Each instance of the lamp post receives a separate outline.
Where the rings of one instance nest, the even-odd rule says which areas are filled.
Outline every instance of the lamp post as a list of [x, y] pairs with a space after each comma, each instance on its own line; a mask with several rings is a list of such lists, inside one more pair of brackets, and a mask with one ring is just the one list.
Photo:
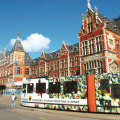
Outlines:
[[17, 72], [17, 64], [18, 64], [17, 60], [14, 64], [16, 65], [16, 71], [15, 76], [15, 80], [16, 82]]

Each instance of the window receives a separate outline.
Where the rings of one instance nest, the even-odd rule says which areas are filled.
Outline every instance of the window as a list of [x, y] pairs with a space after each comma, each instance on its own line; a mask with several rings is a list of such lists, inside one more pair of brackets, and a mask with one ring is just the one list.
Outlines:
[[37, 74], [37, 66], [35, 69], [35, 74]]
[[76, 56], [75, 59], [75, 66], [78, 66], [78, 56]]
[[74, 75], [79, 75], [79, 70], [74, 71], [77, 73]]
[[20, 67], [17, 67], [17, 74], [20, 74]]
[[77, 81], [67, 81], [63, 83], [63, 89], [64, 93], [77, 93]]
[[96, 38], [96, 52], [102, 51], [102, 40], [101, 36], [97, 37]]
[[40, 72], [42, 72], [42, 66], [40, 66]]
[[91, 33], [93, 30], [92, 17], [92, 15], [90, 13], [87, 18], [88, 26], [88, 33]]
[[60, 63], [60, 67], [62, 70], [63, 66], [63, 61], [61, 59]]
[[112, 98], [119, 98], [120, 100], [120, 84], [111, 84], [111, 94]]
[[27, 93], [33, 93], [33, 88], [34, 84], [32, 83], [28, 84], [27, 85]]
[[68, 76], [68, 71], [65, 71], [65, 76]]
[[52, 68], [52, 63], [50, 63], [50, 71]]
[[88, 71], [92, 69], [95, 70], [96, 69], [98, 73], [103, 73], [103, 62], [100, 60], [96, 60], [98, 61], [91, 61], [84, 64], [84, 74], [87, 73], [88, 73]]
[[45, 93], [46, 91], [46, 83], [36, 83], [36, 93]]
[[23, 88], [22, 93], [26, 93], [26, 84], [23, 84]]
[[73, 71], [70, 71], [70, 76], [73, 76]]
[[46, 72], [48, 72], [48, 67], [49, 67], [47, 63], [47, 67], [46, 65], [47, 69], [46, 67]]
[[49, 85], [49, 93], [60, 93], [60, 82], [50, 82]]
[[39, 73], [39, 66], [38, 68], [38, 75]]
[[67, 60], [66, 58], [65, 60], [65, 68], [67, 68], [68, 67]]
[[83, 55], [87, 55], [88, 54], [87, 49], [87, 41], [86, 41], [82, 43], [82, 51]]
[[29, 68], [25, 68], [25, 75], [29, 75]]
[[53, 64], [53, 70], [55, 70], [55, 61]]
[[33, 73], [32, 72], [32, 68], [30, 69], [31, 71], [30, 72], [32, 76]]
[[43, 72], [45, 72], [45, 65], [43, 65]]
[[61, 71], [61, 78], [63, 75], [63, 71]]
[[107, 79], [101, 79], [100, 84], [101, 89], [101, 93], [109, 93], [109, 80]]
[[90, 40], [89, 41], [89, 52], [90, 54], [94, 53], [94, 39]]
[[109, 39], [109, 42], [112, 46], [113, 44], [113, 40], [111, 39]]
[[35, 71], [34, 68], [32, 70], [34, 76]]
[[73, 67], [73, 58], [70, 58], [70, 67]]
[[117, 51], [119, 54], [120, 52], [120, 40], [116, 39]]
[[103, 62], [98, 60], [97, 63], [97, 67], [98, 73], [103, 73]]
[[87, 68], [85, 63], [84, 65], [84, 74], [88, 73], [87, 72]]
[[57, 69], [59, 69], [59, 61], [57, 61]]

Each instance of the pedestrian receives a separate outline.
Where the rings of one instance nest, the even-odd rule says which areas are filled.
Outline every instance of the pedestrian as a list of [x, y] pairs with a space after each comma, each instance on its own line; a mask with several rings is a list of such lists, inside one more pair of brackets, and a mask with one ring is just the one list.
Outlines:
[[15, 109], [15, 97], [14, 92], [11, 98], [12, 102], [11, 103], [11, 108], [13, 108], [14, 107]]

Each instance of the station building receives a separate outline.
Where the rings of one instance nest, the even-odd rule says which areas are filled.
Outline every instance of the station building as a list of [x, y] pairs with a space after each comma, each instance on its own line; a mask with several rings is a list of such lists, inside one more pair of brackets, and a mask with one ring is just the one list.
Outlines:
[[105, 72], [109, 73], [114, 72], [114, 73], [120, 71], [120, 19], [120, 15], [118, 18], [114, 18], [113, 20], [108, 19], [107, 17], [99, 13], [96, 6], [94, 10], [91, 7], [90, 3], [88, 1], [87, 7], [87, 11], [84, 17], [83, 13], [82, 16], [82, 25], [79, 33], [78, 34], [79, 42], [73, 45], [68, 44], [67, 45], [63, 39], [63, 41], [60, 49], [55, 51], [51, 53], [46, 52], [42, 50], [41, 56], [38, 56], [38, 58], [34, 59], [31, 58], [29, 54], [25, 52], [23, 47], [19, 38], [19, 32], [16, 41], [11, 51], [2, 50], [2, 46], [1, 48], [0, 55], [0, 85], [4, 85], [8, 88], [17, 88], [17, 89], [21, 88], [23, 78], [25, 77], [29, 77], [34, 78], [42, 76], [54, 77], [73, 76], [88, 73], [91, 69], [96, 70], [97, 73], [101, 73]]

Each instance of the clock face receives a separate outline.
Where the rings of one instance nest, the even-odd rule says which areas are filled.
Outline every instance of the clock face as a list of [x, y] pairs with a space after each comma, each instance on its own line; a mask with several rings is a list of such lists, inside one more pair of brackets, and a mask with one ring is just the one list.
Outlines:
[[17, 57], [20, 62], [22, 58], [19, 54], [18, 57]]
[[18, 56], [18, 59], [21, 59], [21, 56]]

